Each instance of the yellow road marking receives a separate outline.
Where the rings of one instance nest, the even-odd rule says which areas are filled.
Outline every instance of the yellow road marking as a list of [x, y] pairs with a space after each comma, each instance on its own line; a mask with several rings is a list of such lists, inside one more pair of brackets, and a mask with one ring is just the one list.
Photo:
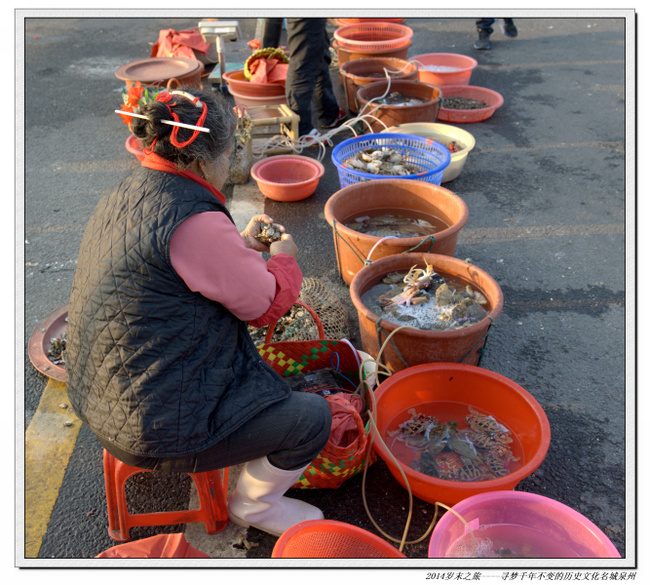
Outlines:
[[24, 488], [25, 506], [25, 558], [37, 558], [65, 473], [82, 423], [74, 413], [69, 403], [64, 383], [49, 379], [40, 401], [39, 405], [25, 434], [25, 484]]

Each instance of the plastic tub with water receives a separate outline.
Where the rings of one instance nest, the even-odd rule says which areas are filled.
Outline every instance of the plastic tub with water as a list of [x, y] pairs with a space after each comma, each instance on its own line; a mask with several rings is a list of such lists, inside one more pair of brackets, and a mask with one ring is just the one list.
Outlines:
[[617, 558], [621, 555], [604, 533], [591, 521], [573, 509], [557, 501], [537, 494], [513, 491], [495, 491], [471, 496], [452, 507], [453, 512], [446, 512], [435, 526], [430, 542], [429, 558], [588, 558]]

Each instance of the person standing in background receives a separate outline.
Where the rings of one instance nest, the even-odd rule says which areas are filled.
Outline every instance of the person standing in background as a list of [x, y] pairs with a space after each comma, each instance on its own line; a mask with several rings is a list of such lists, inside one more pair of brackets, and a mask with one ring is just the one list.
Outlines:
[[315, 144], [322, 135], [312, 124], [312, 102], [322, 129], [329, 129], [335, 127], [346, 118], [346, 112], [338, 105], [331, 82], [329, 67], [331, 60], [329, 49], [329, 39], [326, 28], [327, 18], [288, 18], [286, 23], [289, 64], [286, 83], [286, 95], [288, 107], [300, 116], [299, 135], [312, 137]]
[[[494, 32], [492, 26], [496, 21], [498, 19], [490, 18], [476, 19], [476, 24], [478, 35], [474, 43], [474, 48], [478, 50], [490, 50], [491, 48], [490, 36]], [[512, 18], [506, 18], [504, 19], [499, 19], [499, 25], [503, 33], [506, 37], [513, 38], [517, 37], [518, 32]]]

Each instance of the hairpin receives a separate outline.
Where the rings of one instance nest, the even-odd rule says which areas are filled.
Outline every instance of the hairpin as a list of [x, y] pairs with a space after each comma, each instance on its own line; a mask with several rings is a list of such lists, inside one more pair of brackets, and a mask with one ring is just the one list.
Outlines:
[[[162, 120], [160, 122], [168, 125], [180, 127], [193, 130], [198, 131], [209, 133], [211, 129], [200, 126], [196, 126], [173, 121], [169, 120]], [[120, 115], [125, 115], [139, 118], [147, 120], [150, 118], [141, 114], [130, 112], [123, 110], [116, 110], [114, 111]]]

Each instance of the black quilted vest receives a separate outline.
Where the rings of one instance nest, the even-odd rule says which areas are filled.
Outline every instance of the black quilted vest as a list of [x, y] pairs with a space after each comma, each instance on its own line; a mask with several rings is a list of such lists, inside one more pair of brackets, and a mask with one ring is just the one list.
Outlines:
[[[196, 453], [216, 443], [266, 407], [289, 396], [288, 384], [262, 360], [247, 331], [247, 326], [220, 304], [191, 291], [172, 268], [169, 255], [171, 236], [184, 219], [199, 212], [215, 210], [230, 214], [211, 192], [188, 178], [140, 167], [101, 199], [89, 222], [82, 241], [70, 298], [66, 351], [67, 391], [76, 414], [96, 435], [127, 452], [145, 457], [173, 457]], [[246, 274], [226, 274], [224, 278], [246, 278]]]

